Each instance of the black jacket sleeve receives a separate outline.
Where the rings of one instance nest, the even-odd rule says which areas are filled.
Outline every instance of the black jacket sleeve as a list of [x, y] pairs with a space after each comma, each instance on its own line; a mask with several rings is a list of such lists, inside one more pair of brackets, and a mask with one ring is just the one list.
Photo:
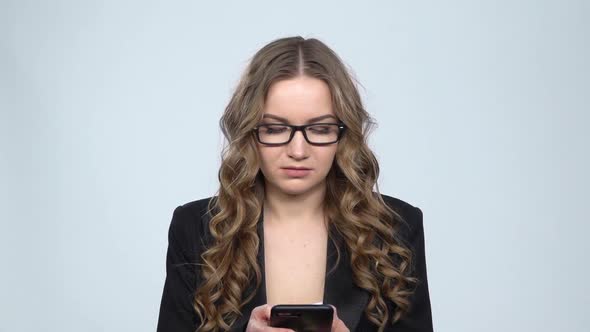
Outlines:
[[430, 299], [428, 286], [425, 253], [425, 247], [423, 221], [423, 215], [421, 210], [416, 207], [410, 207], [410, 211], [407, 215], [411, 216], [412, 220], [408, 220], [410, 227], [407, 238], [408, 244], [413, 253], [413, 276], [418, 278], [418, 283], [414, 293], [410, 299], [411, 305], [409, 313], [386, 331], [393, 332], [432, 332], [433, 328]]
[[194, 232], [198, 232], [198, 223], [186, 208], [179, 206], [174, 211], [168, 234], [168, 244], [166, 260], [166, 277], [162, 295], [157, 328], [157, 332], [193, 332], [199, 324], [198, 318], [193, 308], [193, 297], [196, 286], [196, 274], [198, 270], [197, 259], [200, 254], [197, 246], [194, 242]]

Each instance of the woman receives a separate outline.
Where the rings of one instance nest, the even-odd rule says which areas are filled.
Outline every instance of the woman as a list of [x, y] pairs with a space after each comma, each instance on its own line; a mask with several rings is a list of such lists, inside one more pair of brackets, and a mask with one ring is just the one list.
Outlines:
[[421, 210], [393, 197], [379, 194], [377, 183], [379, 169], [377, 161], [367, 145], [367, 136], [372, 124], [370, 116], [364, 109], [357, 88], [342, 62], [334, 52], [318, 40], [293, 37], [275, 40], [257, 52], [247, 68], [220, 121], [221, 128], [228, 142], [223, 152], [219, 174], [220, 187], [216, 196], [185, 204], [174, 211], [170, 227], [166, 276], [157, 331], [286, 331], [268, 327], [270, 307], [275, 304], [327, 303], [336, 308], [332, 331], [433, 331], [427, 282]]

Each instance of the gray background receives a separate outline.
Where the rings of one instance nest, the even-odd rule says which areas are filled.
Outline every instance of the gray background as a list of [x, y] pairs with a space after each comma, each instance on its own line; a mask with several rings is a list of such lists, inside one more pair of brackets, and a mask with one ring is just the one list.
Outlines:
[[407, 201], [424, 210], [428, 268], [434, 323], [437, 331], [587, 331], [590, 323], [587, 207], [589, 180], [590, 18], [588, 1], [469, 1], [295, 2], [101, 1], [0, 1], [0, 290], [0, 331], [154, 331], [165, 273], [166, 235], [173, 209], [180, 204], [215, 193], [222, 140], [217, 122], [250, 55], [274, 38], [298, 34], [322, 39], [343, 58], [363, 85], [362, 94], [368, 110], [379, 124], [370, 142], [381, 163], [380, 191]]

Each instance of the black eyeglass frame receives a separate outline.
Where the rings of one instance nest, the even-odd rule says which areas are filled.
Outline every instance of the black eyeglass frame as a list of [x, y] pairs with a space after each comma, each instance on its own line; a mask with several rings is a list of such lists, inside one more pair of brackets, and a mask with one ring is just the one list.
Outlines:
[[[305, 139], [310, 145], [319, 146], [324, 146], [333, 144], [339, 141], [344, 133], [346, 128], [345, 124], [341, 123], [315, 123], [304, 125], [299, 126], [280, 123], [276, 123], [260, 124], [252, 129], [259, 143], [269, 146], [279, 146], [289, 144], [297, 131], [301, 131]], [[337, 125], [339, 130], [336, 140], [329, 142], [319, 143], [311, 142], [308, 137], [305, 129], [309, 127], [317, 126], [320, 125]], [[270, 126], [282, 126], [291, 128], [289, 139], [283, 143], [266, 143], [261, 141], [258, 128], [263, 127], [268, 127]]]

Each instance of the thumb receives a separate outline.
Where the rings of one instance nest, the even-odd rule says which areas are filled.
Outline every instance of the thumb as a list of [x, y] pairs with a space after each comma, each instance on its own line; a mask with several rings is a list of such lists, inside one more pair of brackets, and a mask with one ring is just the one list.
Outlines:
[[260, 320], [267, 321], [270, 319], [271, 307], [270, 305], [266, 304], [264, 304], [254, 309], [251, 314], [255, 319]]
[[339, 319], [337, 313], [337, 309], [334, 305], [330, 304], [330, 305], [333, 309], [333, 315], [332, 328], [334, 328], [335, 327], [337, 322]]
[[332, 331], [345, 332], [351, 332], [348, 328], [344, 323], [338, 316], [336, 307], [332, 305], [330, 305], [334, 310], [333, 320], [332, 325]]

